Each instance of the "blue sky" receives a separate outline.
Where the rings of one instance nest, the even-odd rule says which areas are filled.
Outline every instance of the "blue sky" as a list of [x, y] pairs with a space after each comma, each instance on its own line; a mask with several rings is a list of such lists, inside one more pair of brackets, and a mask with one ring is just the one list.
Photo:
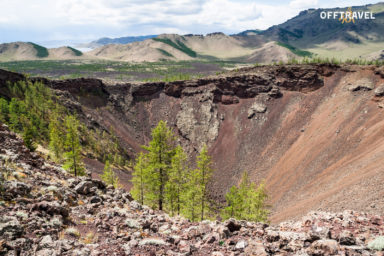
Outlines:
[[169, 33], [189, 34], [187, 33], [202, 34], [220, 31], [228, 34], [235, 33], [248, 29], [265, 29], [273, 25], [279, 24], [296, 15], [301, 11], [310, 8], [321, 8], [342, 7], [375, 3], [379, 1], [348, 0], [290, 0], [286, 1], [278, 0], [263, 1], [256, 0], [149, 0], [0, 0], [0, 43], [16, 41], [30, 41], [43, 43], [47, 46], [64, 43], [86, 42], [103, 37], [114, 37]]

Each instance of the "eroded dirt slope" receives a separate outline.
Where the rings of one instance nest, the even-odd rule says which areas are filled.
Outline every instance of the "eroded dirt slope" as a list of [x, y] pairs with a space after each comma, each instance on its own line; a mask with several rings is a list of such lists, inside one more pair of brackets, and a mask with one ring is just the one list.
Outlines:
[[383, 195], [384, 137], [382, 92], [384, 72], [383, 68], [370, 67], [316, 65], [265, 66], [245, 69], [215, 77], [204, 78], [199, 80], [163, 83], [105, 85], [100, 80], [83, 79], [45, 82], [56, 89], [68, 106], [79, 110], [90, 126], [99, 125], [107, 129], [113, 129], [133, 157], [140, 149], [140, 145], [148, 142], [151, 128], [161, 119], [166, 120], [179, 136], [180, 141], [193, 156], [206, 142], [214, 159], [216, 171], [212, 185], [213, 196], [218, 200], [223, 200], [223, 196], [230, 186], [237, 183], [243, 171], [247, 169], [256, 183], [264, 178], [270, 195], [273, 222], [298, 217], [314, 209], [338, 211], [345, 209], [361, 210], [376, 213], [382, 212], [384, 205], [380, 200]]

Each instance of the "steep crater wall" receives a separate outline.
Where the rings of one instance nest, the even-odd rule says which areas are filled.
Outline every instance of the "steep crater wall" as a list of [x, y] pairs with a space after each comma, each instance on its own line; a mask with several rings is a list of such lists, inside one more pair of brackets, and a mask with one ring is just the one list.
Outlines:
[[[56, 90], [67, 107], [75, 109], [90, 127], [99, 126], [115, 133], [132, 158], [141, 150], [140, 146], [150, 141], [150, 132], [159, 120], [166, 120], [178, 135], [179, 140], [190, 155], [195, 155], [203, 144], [207, 144], [214, 159], [216, 171], [211, 185], [212, 197], [222, 202], [223, 196], [230, 186], [237, 183], [243, 171], [249, 171], [253, 180], [259, 182], [264, 179], [268, 189], [273, 213], [271, 221], [279, 221], [299, 216], [312, 209], [333, 210], [342, 210], [346, 208], [376, 212], [383, 210], [384, 206], [380, 201], [381, 192], [377, 190], [384, 178], [379, 170], [384, 164], [384, 153], [382, 99], [376, 92], [383, 83], [383, 68], [367, 67], [320, 65], [289, 65], [285, 66], [265, 66], [243, 69], [218, 76], [189, 81], [178, 81], [170, 83], [152, 83], [108, 85], [97, 79], [78, 79], [59, 81], [42, 80]], [[0, 70], [0, 85], [4, 85], [3, 78], [14, 77]]]

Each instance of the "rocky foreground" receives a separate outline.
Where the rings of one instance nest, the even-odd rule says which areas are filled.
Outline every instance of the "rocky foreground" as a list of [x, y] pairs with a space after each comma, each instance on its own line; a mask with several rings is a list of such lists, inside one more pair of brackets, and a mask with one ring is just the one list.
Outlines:
[[383, 217], [348, 211], [337, 213], [314, 212], [296, 222], [286, 222], [276, 226], [245, 221], [229, 220], [224, 222], [208, 221], [192, 223], [182, 217], [170, 217], [165, 213], [153, 210], [134, 201], [128, 192], [108, 187], [102, 182], [88, 178], [74, 178], [58, 167], [46, 161], [35, 153], [30, 153], [21, 140], [4, 125], [0, 125], [0, 158], [2, 198], [0, 206], [0, 255], [160, 255], [338, 255], [383, 255], [373, 248], [380, 249], [380, 240], [384, 230]]

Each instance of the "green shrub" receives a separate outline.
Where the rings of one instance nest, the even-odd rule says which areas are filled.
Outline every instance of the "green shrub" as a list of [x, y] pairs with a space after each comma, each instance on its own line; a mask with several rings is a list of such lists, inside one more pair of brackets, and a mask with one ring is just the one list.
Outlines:
[[102, 175], [101, 178], [105, 183], [109, 185], [113, 185], [116, 188], [120, 187], [119, 186], [119, 179], [118, 177], [112, 169], [112, 168], [110, 165], [109, 160], [106, 160], [105, 167], [104, 165], [104, 170]]
[[33, 134], [35, 133], [31, 127], [30, 126], [26, 126], [24, 129], [23, 136], [22, 135], [24, 142], [25, 146], [32, 152], [36, 150], [36, 144], [34, 142], [35, 135]]
[[6, 123], [7, 121], [8, 123], [9, 117], [9, 108], [8, 103], [5, 99], [1, 98], [0, 99], [0, 122]]
[[264, 182], [257, 186], [256, 184], [251, 182], [247, 172], [244, 172], [239, 186], [232, 186], [229, 191], [225, 196], [227, 205], [222, 211], [221, 215], [223, 219], [235, 218], [241, 220], [245, 220], [259, 222], [268, 222], [268, 217], [269, 211], [267, 210], [266, 201], [268, 197], [265, 188]]

